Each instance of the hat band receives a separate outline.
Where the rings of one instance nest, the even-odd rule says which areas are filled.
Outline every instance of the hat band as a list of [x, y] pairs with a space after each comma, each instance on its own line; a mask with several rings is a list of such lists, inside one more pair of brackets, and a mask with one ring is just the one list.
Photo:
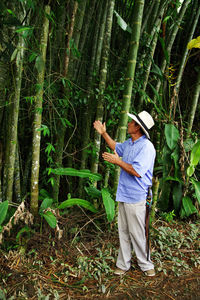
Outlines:
[[149, 135], [149, 130], [145, 124], [138, 115], [136, 116], [138, 120], [147, 132]]

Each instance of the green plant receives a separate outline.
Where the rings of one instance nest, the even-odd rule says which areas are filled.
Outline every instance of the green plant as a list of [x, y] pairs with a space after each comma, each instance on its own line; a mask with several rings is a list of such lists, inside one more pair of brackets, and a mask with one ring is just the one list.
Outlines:
[[[190, 177], [194, 174], [195, 168], [198, 164], [200, 159], [200, 141], [198, 141], [194, 144], [190, 142], [190, 144], [185, 143], [185, 150], [190, 146], [188, 151], [191, 151], [189, 165], [187, 169], [186, 176], [187, 176], [186, 180], [187, 184], [185, 189], [183, 189], [184, 184], [182, 176], [180, 169], [180, 162], [179, 143], [180, 137], [178, 129], [172, 124], [165, 124], [165, 132], [166, 144], [163, 149], [161, 162], [162, 166], [162, 174], [163, 176], [161, 180], [161, 196], [159, 202], [160, 208], [164, 211], [169, 208], [169, 202], [170, 196], [173, 200], [173, 204], [174, 212], [182, 217], [180, 218], [188, 217], [193, 214], [198, 212], [197, 208], [194, 205], [189, 193], [189, 183], [191, 183], [192, 187], [195, 191], [195, 194], [199, 204], [200, 204], [200, 182], [197, 181], [195, 177]], [[188, 193], [184, 196], [184, 190]]]
[[[195, 250], [198, 249], [198, 242], [199, 226], [194, 224], [188, 224], [186, 229], [185, 227], [185, 233], [182, 229], [181, 231], [170, 227], [160, 226], [158, 230], [154, 230], [152, 233], [153, 236], [152, 239], [155, 249], [152, 253], [152, 258], [156, 263], [158, 271], [162, 271], [166, 274], [172, 270], [176, 276], [182, 275], [185, 270], [191, 270], [191, 263], [196, 266], [199, 264], [199, 258], [195, 256]], [[170, 264], [170, 268], [167, 269], [165, 264], [166, 260], [168, 263], [168, 267]], [[193, 247], [193, 251], [191, 251], [191, 246]]]
[[80, 271], [80, 273], [82, 273], [90, 278], [94, 278], [100, 284], [102, 284], [103, 276], [105, 274], [110, 274], [113, 272], [108, 263], [108, 261], [114, 261], [114, 259], [110, 254], [108, 249], [102, 252], [103, 251], [99, 248], [97, 249], [98, 253], [95, 257], [79, 256], [77, 260], [78, 267]]
[[173, 220], [176, 215], [175, 214], [173, 209], [172, 211], [167, 213], [168, 212], [161, 213], [161, 216], [167, 221], [165, 222], [172, 223]]
[[[85, 170], [77, 170], [73, 168], [58, 168], [56, 169], [49, 169], [49, 172], [55, 174], [59, 175], [72, 176], [77, 176], [83, 178], [89, 178], [90, 182], [89, 187], [85, 187], [85, 191], [91, 196], [95, 198], [101, 198], [103, 199], [103, 203], [105, 208], [108, 221], [110, 222], [113, 220], [115, 213], [115, 203], [111, 196], [111, 195], [108, 189], [104, 188], [100, 190], [94, 187], [92, 183], [95, 181], [101, 180], [102, 178], [101, 174], [93, 173], [89, 170], [83, 169]], [[78, 205], [83, 207], [89, 210], [94, 213], [97, 213], [98, 211], [92, 203], [86, 200], [78, 198], [71, 198], [71, 195], [68, 200], [66, 200], [59, 204], [58, 209], [64, 209], [68, 207], [70, 207], [74, 205]]]
[[[200, 182], [196, 180], [196, 178], [190, 176], [194, 175], [195, 169], [198, 164], [200, 160], [200, 141], [197, 141], [193, 146], [191, 150], [190, 157], [189, 165], [187, 169], [188, 182], [189, 181], [192, 185], [193, 190], [194, 188], [196, 198], [198, 202], [199, 206], [200, 204]], [[198, 213], [198, 211], [196, 207], [194, 205], [191, 198], [189, 196], [185, 196], [182, 200], [182, 206], [180, 214], [182, 218], [190, 216], [191, 214]]]

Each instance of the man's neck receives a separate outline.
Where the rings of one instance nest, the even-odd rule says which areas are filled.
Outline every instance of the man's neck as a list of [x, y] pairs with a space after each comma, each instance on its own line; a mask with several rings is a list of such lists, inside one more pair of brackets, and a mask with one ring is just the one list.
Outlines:
[[141, 133], [137, 133], [135, 134], [131, 134], [131, 138], [133, 142], [140, 138], [140, 137], [144, 135]]

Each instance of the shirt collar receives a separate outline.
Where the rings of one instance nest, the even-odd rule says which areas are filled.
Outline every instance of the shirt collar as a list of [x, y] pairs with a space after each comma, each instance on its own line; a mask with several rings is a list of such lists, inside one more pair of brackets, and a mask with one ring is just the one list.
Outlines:
[[135, 144], [141, 141], [142, 140], [147, 138], [146, 135], [142, 135], [141, 137], [134, 141], [132, 141], [132, 138], [129, 138], [129, 144]]

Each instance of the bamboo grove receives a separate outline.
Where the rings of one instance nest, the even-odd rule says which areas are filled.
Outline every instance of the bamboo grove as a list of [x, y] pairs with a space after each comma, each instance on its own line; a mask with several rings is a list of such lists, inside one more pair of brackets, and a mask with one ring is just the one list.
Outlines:
[[[90, 209], [95, 212], [104, 209], [101, 199], [102, 195], [109, 219], [109, 212], [105, 198], [111, 203], [114, 210], [113, 202], [119, 171], [101, 159], [101, 154], [106, 146], [93, 129], [93, 123], [96, 118], [106, 123], [109, 134], [118, 141], [122, 141], [126, 138], [127, 112], [139, 113], [142, 109], [149, 111], [156, 121], [151, 137], [157, 152], [153, 186], [154, 206], [163, 211], [174, 210], [177, 216], [187, 217], [193, 214], [198, 214], [200, 201], [199, 163], [200, 155], [199, 128], [200, 59], [199, 44], [200, 29], [199, 22], [200, 9], [198, 0], [134, 0], [68, 0], [52, 1], [22, 0], [6, 1], [2, 0], [0, 4], [1, 31], [0, 40], [0, 175], [1, 226], [6, 217], [4, 207], [19, 206], [23, 201], [28, 210], [36, 217], [41, 211], [40, 207], [42, 200], [49, 199], [47, 207], [59, 207], [60, 203], [84, 205], [83, 199], [91, 204]], [[50, 213], [45, 215], [46, 220], [52, 217]], [[188, 46], [192, 39], [192, 47]]]

